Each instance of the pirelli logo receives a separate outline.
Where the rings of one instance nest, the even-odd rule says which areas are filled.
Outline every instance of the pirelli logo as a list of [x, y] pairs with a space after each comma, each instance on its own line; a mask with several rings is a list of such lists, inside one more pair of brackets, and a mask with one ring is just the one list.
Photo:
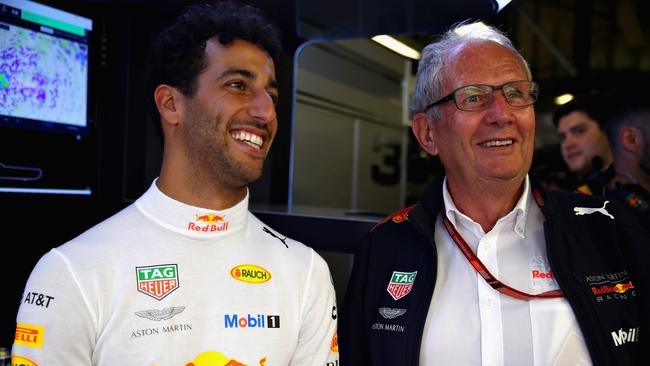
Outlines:
[[16, 345], [39, 348], [43, 347], [44, 330], [43, 326], [28, 324], [21, 323], [17, 323], [15, 338], [14, 344]]

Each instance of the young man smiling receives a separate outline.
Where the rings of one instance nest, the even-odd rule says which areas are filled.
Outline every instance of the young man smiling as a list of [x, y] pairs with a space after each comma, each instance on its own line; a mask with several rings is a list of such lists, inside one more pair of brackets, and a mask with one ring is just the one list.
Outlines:
[[[279, 95], [275, 75], [280, 51], [278, 30], [255, 8], [231, 2], [191, 5], [155, 42], [148, 62], [151, 91], [164, 137], [164, 154], [160, 175], [147, 192], [132, 205], [74, 239], [44, 255], [30, 276], [17, 318], [18, 325], [13, 349], [14, 361], [30, 360], [31, 364], [76, 366], [103, 365], [328, 365], [339, 364], [336, 342], [336, 300], [327, 265], [315, 251], [268, 228], [248, 211], [248, 184], [258, 179], [277, 130], [276, 101]], [[49, 302], [32, 301], [42, 294]]]

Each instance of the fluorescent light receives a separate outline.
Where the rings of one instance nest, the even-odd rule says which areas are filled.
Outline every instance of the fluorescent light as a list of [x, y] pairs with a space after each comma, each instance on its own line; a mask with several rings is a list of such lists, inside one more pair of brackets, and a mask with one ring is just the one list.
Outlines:
[[475, 22], [477, 23], [472, 23], [463, 25], [456, 28], [454, 32], [459, 35], [464, 35], [470, 33], [475, 33], [480, 34], [483, 30], [487, 28], [487, 26], [482, 22]]
[[416, 60], [420, 59], [420, 52], [417, 51], [401, 42], [390, 36], [386, 35], [379, 35], [371, 38], [372, 40], [397, 53], [408, 58], [414, 59]]
[[567, 103], [574, 99], [574, 96], [571, 94], [565, 94], [558, 96], [554, 99], [554, 103], [557, 105], [562, 105]]
[[501, 11], [511, 0], [496, 0], [497, 4], [498, 4], [498, 8], [497, 12]]

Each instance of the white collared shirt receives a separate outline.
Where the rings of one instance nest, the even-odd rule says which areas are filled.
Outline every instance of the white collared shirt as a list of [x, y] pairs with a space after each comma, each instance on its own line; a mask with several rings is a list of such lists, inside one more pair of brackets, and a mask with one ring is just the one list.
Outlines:
[[[522, 300], [503, 295], [492, 288], [474, 269], [451, 238], [442, 223], [442, 217], [438, 216], [435, 226], [435, 240], [437, 247], [437, 278], [424, 329], [420, 357], [420, 365], [481, 365], [490, 366], [513, 365], [592, 365], [583, 338], [572, 310], [565, 298]], [[533, 198], [528, 177], [526, 177], [522, 195], [513, 210], [498, 220], [493, 229], [486, 234], [480, 225], [457, 209], [448, 191], [446, 178], [443, 187], [443, 198], [448, 219], [492, 274], [503, 283], [525, 292], [535, 294], [559, 288], [548, 264], [543, 227], [544, 217]]]

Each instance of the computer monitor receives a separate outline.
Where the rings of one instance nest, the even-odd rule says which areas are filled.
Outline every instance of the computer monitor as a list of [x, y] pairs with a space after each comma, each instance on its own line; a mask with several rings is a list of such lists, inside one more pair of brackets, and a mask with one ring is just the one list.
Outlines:
[[92, 20], [72, 13], [27, 0], [0, 0], [0, 146], [0, 192], [58, 193], [71, 194], [91, 194], [88, 167], [94, 161], [88, 161], [89, 144], [86, 140], [90, 130], [89, 95], [89, 67]]
[[92, 29], [92, 20], [30, 1], [22, 0], [0, 0], [0, 123], [11, 126], [42, 129], [79, 134], [85, 134], [88, 126], [88, 66], [89, 36]]

